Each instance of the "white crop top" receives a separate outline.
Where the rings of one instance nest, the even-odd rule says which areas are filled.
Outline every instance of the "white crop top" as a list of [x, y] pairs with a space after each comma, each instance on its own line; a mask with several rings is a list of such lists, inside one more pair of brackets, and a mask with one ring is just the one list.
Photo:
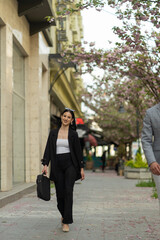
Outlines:
[[56, 148], [56, 154], [70, 153], [68, 152], [70, 152], [68, 139], [57, 139]]

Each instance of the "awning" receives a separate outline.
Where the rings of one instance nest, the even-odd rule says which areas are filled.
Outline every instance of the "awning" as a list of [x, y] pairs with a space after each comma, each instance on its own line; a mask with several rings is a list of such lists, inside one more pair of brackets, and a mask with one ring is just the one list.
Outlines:
[[84, 122], [82, 118], [76, 118], [76, 123], [77, 125], [81, 124], [84, 125]]
[[110, 144], [104, 140], [100, 138], [96, 138], [98, 145], [99, 146], [106, 146]]
[[91, 135], [94, 136], [97, 142], [98, 146], [105, 146], [109, 144], [108, 142], [104, 140], [103, 132], [98, 131], [91, 129]]
[[96, 147], [98, 144], [96, 139], [93, 135], [89, 134], [87, 135], [89, 136], [84, 139], [85, 141], [89, 141], [90, 145]]
[[89, 131], [89, 128], [84, 124], [77, 124], [77, 130], [78, 136], [79, 138], [83, 138], [87, 136]]

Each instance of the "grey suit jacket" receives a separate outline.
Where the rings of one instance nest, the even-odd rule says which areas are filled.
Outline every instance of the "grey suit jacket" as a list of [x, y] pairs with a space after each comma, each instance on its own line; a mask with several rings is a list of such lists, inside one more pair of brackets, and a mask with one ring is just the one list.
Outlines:
[[156, 162], [160, 163], [160, 103], [159, 103], [154, 106], [150, 108], [146, 111], [146, 114], [143, 123], [142, 135], [141, 136], [142, 144], [145, 156], [149, 165], [153, 162], [158, 161]]

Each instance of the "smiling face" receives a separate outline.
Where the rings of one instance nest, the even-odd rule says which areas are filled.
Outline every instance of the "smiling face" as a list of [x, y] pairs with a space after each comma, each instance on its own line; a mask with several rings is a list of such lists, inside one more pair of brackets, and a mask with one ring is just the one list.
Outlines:
[[72, 123], [73, 119], [71, 113], [67, 111], [66, 112], [65, 111], [61, 117], [61, 121], [63, 126], [68, 126]]

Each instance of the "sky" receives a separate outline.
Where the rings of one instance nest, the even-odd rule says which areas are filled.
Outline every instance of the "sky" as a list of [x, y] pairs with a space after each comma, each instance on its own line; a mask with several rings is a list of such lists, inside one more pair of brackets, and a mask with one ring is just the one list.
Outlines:
[[[120, 22], [117, 18], [114, 13], [115, 10], [107, 6], [105, 6], [100, 12], [96, 10], [94, 9], [96, 8], [89, 8], [91, 9], [81, 11], [82, 18], [83, 24], [84, 37], [82, 41], [93, 42], [95, 42], [95, 47], [98, 48], [109, 49], [113, 44], [109, 45], [108, 41], [112, 41], [114, 44], [117, 40], [118, 42], [118, 37], [113, 33], [112, 28], [115, 26], [119, 26]], [[83, 74], [82, 77], [85, 87], [88, 84], [92, 84], [93, 78], [90, 74]], [[97, 69], [94, 70], [93, 74], [102, 76], [104, 71]], [[91, 111], [82, 104], [82, 111], [84, 112], [88, 112], [89, 115], [94, 113]]]
[[[119, 21], [114, 13], [115, 10], [107, 6], [105, 6], [100, 12], [96, 10], [94, 9], [96, 8], [89, 8], [91, 9], [81, 11], [82, 18], [83, 24], [83, 29], [84, 37], [82, 41], [93, 42], [95, 42], [95, 47], [98, 48], [108, 49], [113, 46], [116, 41], [118, 41], [118, 37], [113, 33], [112, 28], [115, 26], [120, 26], [120, 21]], [[92, 83], [92, 79], [93, 79], [90, 74], [84, 74], [86, 75], [82, 75], [82, 78], [85, 86]], [[104, 71], [96, 69], [93, 73], [94, 74], [102, 76]], [[109, 44], [108, 41], [112, 41], [113, 43], [114, 44]]]
[[109, 44], [106, 42], [109, 40], [114, 41], [114, 42], [119, 39], [114, 35], [112, 30], [113, 26], [118, 25], [119, 25], [120, 21], [117, 18], [114, 13], [114, 9], [111, 8], [107, 6], [100, 11], [100, 12], [94, 9], [96, 8], [89, 8], [91, 9], [81, 11], [81, 13], [83, 21], [84, 35], [84, 40], [91, 42], [95, 42], [97, 48], [105, 48], [105, 49], [109, 47]]

